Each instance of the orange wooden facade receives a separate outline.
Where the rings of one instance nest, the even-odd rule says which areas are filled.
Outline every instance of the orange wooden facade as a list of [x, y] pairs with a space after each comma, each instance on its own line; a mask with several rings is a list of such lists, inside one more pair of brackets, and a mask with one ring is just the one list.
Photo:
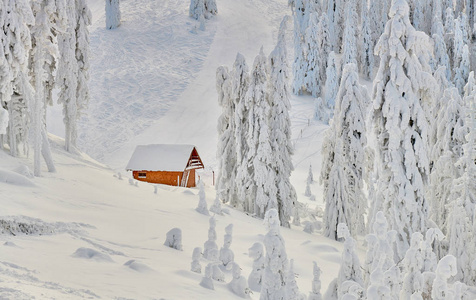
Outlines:
[[[183, 179], [184, 172], [160, 171], [149, 171], [143, 170], [145, 171], [133, 171], [133, 178], [137, 180], [152, 183], [159, 184], [163, 184], [175, 186], [179, 186]], [[195, 187], [196, 185], [195, 173], [195, 169], [191, 169], [186, 187]]]
[[[184, 171], [180, 171], [173, 169], [169, 171], [165, 170], [149, 170], [151, 169], [141, 170], [133, 169], [133, 167], [127, 167], [129, 171], [132, 171], [133, 178], [137, 180], [157, 184], [164, 184], [173, 186], [192, 187], [196, 187], [196, 169], [203, 169], [204, 167], [203, 163], [195, 147], [193, 147], [189, 156], [183, 158]], [[167, 160], [167, 155], [159, 153], [158, 154], [154, 153], [157, 157], [161, 157], [162, 159]], [[147, 167], [146, 165], [142, 164], [140, 168], [142, 169]], [[154, 144], [149, 146], [155, 146]], [[156, 146], [162, 146], [161, 144]], [[133, 156], [134, 158], [135, 152]]]

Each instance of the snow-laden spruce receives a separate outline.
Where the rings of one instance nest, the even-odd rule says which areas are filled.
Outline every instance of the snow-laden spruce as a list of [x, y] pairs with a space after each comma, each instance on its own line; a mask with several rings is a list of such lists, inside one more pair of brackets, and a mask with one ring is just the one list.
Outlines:
[[120, 0], [107, 0], [105, 1], [106, 5], [105, 9], [106, 15], [106, 29], [114, 29], [120, 26], [121, 22]]
[[360, 71], [367, 80], [373, 79], [374, 59], [373, 48], [374, 42], [372, 38], [371, 26], [369, 14], [370, 14], [369, 9], [370, 10], [367, 6], [367, 1], [363, 1], [362, 4], [361, 15], [360, 38], [360, 61], [359, 68], [360, 66]]
[[347, 64], [344, 68], [340, 87], [337, 95], [334, 119], [323, 143], [323, 165], [321, 169], [321, 181], [324, 185], [325, 213], [324, 218], [325, 236], [337, 239], [337, 226], [341, 223], [349, 224], [352, 234], [363, 234], [365, 229], [363, 217], [366, 211], [366, 200], [363, 193], [363, 172], [366, 142], [365, 125], [365, 114], [368, 97], [366, 88], [360, 85], [356, 64]]
[[260, 300], [282, 300], [287, 299], [286, 288], [287, 283], [286, 282], [288, 267], [288, 261], [286, 253], [285, 244], [284, 240], [280, 233], [280, 227], [279, 214], [277, 210], [273, 208], [267, 211], [264, 220], [267, 227], [268, 231], [264, 238], [264, 242], [266, 250], [265, 265], [263, 279], [260, 296]]
[[326, 86], [325, 95], [325, 101], [326, 107], [330, 112], [329, 120], [333, 117], [333, 112], [335, 105], [336, 96], [338, 91], [339, 85], [338, 70], [337, 72], [336, 58], [335, 54], [332, 50], [328, 57], [326, 73], [326, 77], [325, 88]]
[[[286, 30], [286, 25], [289, 21], [289, 17], [285, 16], [282, 20], [278, 34], [278, 41], [276, 46], [269, 56], [269, 76], [268, 87], [270, 107], [269, 126], [270, 130], [269, 137], [271, 140], [271, 150], [273, 154], [271, 158], [271, 169], [273, 172], [275, 182], [277, 206], [282, 226], [286, 227], [290, 227], [289, 222], [297, 197], [295, 190], [290, 181], [291, 173], [294, 169], [291, 157], [294, 151], [291, 139], [291, 120], [289, 114], [291, 107], [289, 98], [290, 98], [287, 56], [287, 50], [285, 34]], [[272, 208], [274, 204], [271, 197], [266, 207]]]
[[58, 38], [59, 57], [58, 68], [56, 75], [56, 83], [59, 89], [58, 98], [58, 103], [63, 104], [63, 120], [65, 127], [65, 150], [71, 152], [76, 145], [77, 134], [77, 122], [81, 116], [81, 112], [86, 109], [89, 99], [89, 90], [88, 85], [89, 75], [88, 71], [89, 67], [89, 34], [87, 26], [91, 24], [92, 15], [84, 0], [77, 1], [69, 0], [66, 13], [68, 17], [66, 30], [59, 33]]
[[455, 165], [457, 161], [463, 154], [462, 146], [465, 142], [466, 128], [464, 125], [464, 106], [462, 98], [455, 87], [450, 87], [446, 89], [441, 97], [441, 106], [437, 113], [433, 131], [435, 136], [432, 138], [435, 142], [431, 150], [431, 155], [433, 162], [433, 167], [430, 176], [430, 187], [428, 190], [429, 198], [432, 200], [431, 205], [431, 211], [432, 219], [443, 232], [447, 234], [447, 226], [449, 211], [448, 205], [451, 201], [451, 197], [453, 188], [453, 179], [459, 177], [461, 172]]
[[471, 72], [470, 79], [465, 87], [466, 93], [464, 100], [465, 124], [468, 132], [465, 137], [465, 142], [462, 146], [463, 154], [458, 160], [455, 165], [461, 172], [460, 176], [454, 179], [451, 198], [454, 199], [450, 204], [451, 210], [448, 227], [449, 245], [449, 253], [457, 258], [457, 272], [455, 279], [472, 286], [476, 285], [476, 249], [474, 246], [476, 243], [476, 222], [473, 220], [476, 212], [476, 135], [476, 85], [474, 79], [474, 73]]
[[358, 21], [358, 17], [356, 11], [356, 0], [347, 0], [345, 6], [345, 27], [343, 35], [342, 54], [342, 58], [340, 64], [340, 71], [342, 71], [345, 65], [351, 63], [357, 64], [357, 37]]
[[320, 292], [321, 288], [321, 280], [320, 282], [321, 271], [316, 262], [314, 260], [313, 265], [313, 272], [312, 289], [308, 296], [308, 300], [322, 300], [322, 296]]
[[243, 55], [238, 53], [235, 60], [232, 73], [232, 86], [233, 100], [235, 108], [235, 113], [234, 120], [235, 124], [234, 128], [235, 130], [234, 135], [235, 135], [237, 162], [236, 186], [238, 201], [244, 211], [251, 212], [254, 208], [251, 204], [251, 200], [247, 197], [247, 193], [250, 182], [249, 169], [246, 161], [248, 149], [246, 138], [249, 128], [249, 119], [250, 109], [245, 101], [245, 97], [249, 86], [250, 79], [248, 67], [245, 59]]
[[286, 295], [287, 295], [286, 299], [293, 300], [305, 300], [306, 296], [299, 291], [299, 288], [296, 281], [296, 275], [294, 271], [294, 261], [292, 258], [289, 262], [289, 266], [287, 274], [286, 285], [286, 290], [287, 288]]
[[217, 254], [216, 260], [217, 258], [218, 260], [218, 247], [216, 243], [217, 236], [216, 231], [216, 220], [214, 216], [209, 219], [209, 221], [208, 240], [204, 243], [204, 249], [203, 256], [205, 259], [212, 260], [212, 257], [211, 252], [216, 252]]
[[202, 256], [202, 249], [199, 247], [195, 247], [192, 254], [191, 271], [197, 273], [201, 274], [201, 267], [200, 260]]
[[44, 159], [50, 173], [56, 171], [52, 157], [44, 120], [46, 115], [46, 105], [52, 104], [52, 93], [55, 81], [53, 75], [56, 71], [58, 55], [58, 49], [54, 32], [64, 30], [64, 25], [66, 17], [65, 12], [64, 2], [56, 2], [51, 0], [33, 4], [33, 10], [35, 17], [35, 24], [32, 29], [31, 33], [34, 41], [31, 60], [31, 71], [34, 90], [34, 96], [30, 110], [32, 121], [33, 133], [32, 131], [34, 155], [34, 172], [35, 176], [41, 176], [41, 155]]
[[372, 199], [373, 211], [370, 216], [372, 220], [378, 210], [382, 210], [386, 215], [391, 227], [397, 231], [397, 257], [402, 259], [409, 246], [410, 238], [412, 233], [426, 231], [428, 219], [428, 202], [424, 194], [429, 173], [428, 142], [429, 127], [422, 104], [427, 101], [431, 103], [432, 93], [436, 88], [434, 78], [424, 70], [429, 70], [429, 65], [425, 58], [430, 56], [431, 46], [428, 36], [421, 32], [416, 31], [409, 19], [409, 6], [405, 0], [394, 0], [389, 13], [390, 18], [374, 52], [380, 56], [380, 64], [378, 72], [374, 80], [373, 93], [372, 118], [377, 140], [378, 181], [376, 197]]
[[263, 279], [263, 275], [265, 267], [265, 259], [263, 246], [260, 242], [256, 242], [248, 249], [249, 253], [249, 257], [253, 259], [253, 263], [252, 270], [248, 278], [248, 285], [251, 290], [257, 292], [261, 291], [261, 288]]
[[254, 213], [262, 219], [268, 208], [278, 208], [277, 197], [277, 188], [275, 182], [276, 178], [276, 174], [272, 168], [275, 159], [271, 156], [272, 150], [270, 134], [270, 119], [271, 107], [268, 95], [268, 77], [267, 70], [268, 68], [267, 59], [261, 47], [260, 53], [255, 59], [252, 70], [250, 86], [247, 92], [245, 100], [250, 108], [250, 121], [247, 139], [248, 151], [246, 161], [250, 169], [251, 183], [249, 190], [248, 197], [254, 200]]
[[210, 215], [207, 206], [206, 198], [203, 181], [200, 181], [199, 184], [199, 190], [198, 197], [199, 195], [199, 200], [198, 204], [196, 208], [196, 211], [204, 215], [208, 216]]
[[321, 95], [321, 87], [323, 83], [321, 80], [321, 69], [320, 71], [322, 57], [323, 58], [319, 34], [321, 29], [320, 24], [319, 17], [317, 13], [310, 14], [309, 24], [306, 30], [305, 35], [305, 42], [307, 57], [307, 72], [305, 78], [305, 82], [306, 90], [310, 92], [312, 96], [317, 97]]
[[342, 262], [339, 271], [338, 277], [331, 282], [327, 291], [324, 297], [325, 300], [341, 299], [346, 293], [349, 290], [343, 287], [349, 286], [349, 282], [355, 283], [363, 291], [364, 283], [363, 276], [360, 264], [355, 247], [356, 241], [351, 236], [348, 228], [346, 224], [342, 223], [338, 227], [338, 237], [344, 240], [344, 248], [342, 254]]
[[249, 298], [248, 294], [251, 293], [246, 280], [241, 274], [241, 270], [240, 266], [236, 263], [232, 261], [232, 275], [233, 277], [231, 281], [228, 285], [232, 292], [237, 295], [243, 298]]
[[4, 15], [1, 19], [0, 24], [1, 31], [0, 36], [3, 46], [0, 52], [0, 107], [5, 108], [8, 112], [8, 114], [3, 111], [1, 120], [8, 125], [8, 132], [0, 132], [0, 148], [3, 148], [3, 142], [7, 142], [12, 156], [18, 156], [21, 149], [24, 155], [28, 153], [28, 133], [30, 121], [29, 112], [29, 107], [33, 99], [33, 90], [30, 82], [28, 65], [29, 61], [30, 50], [32, 46], [30, 29], [34, 22], [34, 17], [29, 3], [25, 0], [11, 1], [12, 0], [3, 2], [3, 8], [10, 13]]
[[234, 263], [234, 254], [232, 250], [230, 248], [232, 242], [232, 238], [233, 224], [229, 224], [225, 229], [224, 242], [224, 244], [219, 253], [219, 259], [225, 268], [226, 268], [233, 263]]
[[231, 76], [226, 67], [220, 66], [216, 72], [216, 85], [219, 105], [222, 107], [222, 113], [218, 120], [218, 138], [217, 155], [219, 172], [218, 173], [216, 187], [217, 197], [225, 203], [229, 203], [233, 206], [237, 206], [236, 186], [237, 158], [235, 136], [235, 105], [232, 90], [233, 85]]

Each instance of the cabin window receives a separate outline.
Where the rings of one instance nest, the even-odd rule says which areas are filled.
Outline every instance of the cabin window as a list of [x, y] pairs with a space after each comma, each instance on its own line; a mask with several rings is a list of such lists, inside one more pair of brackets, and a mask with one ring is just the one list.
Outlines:
[[139, 172], [138, 174], [138, 178], [146, 178], [146, 172]]

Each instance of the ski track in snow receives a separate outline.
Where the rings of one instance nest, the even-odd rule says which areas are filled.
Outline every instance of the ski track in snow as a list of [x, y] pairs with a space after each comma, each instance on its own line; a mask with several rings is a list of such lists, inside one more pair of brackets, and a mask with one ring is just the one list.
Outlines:
[[80, 120], [78, 145], [96, 159], [104, 160], [104, 153], [110, 153], [119, 148], [131, 138], [141, 132], [166, 113], [174, 103], [177, 97], [186, 87], [200, 69], [215, 32], [212, 27], [204, 31], [191, 32], [198, 22], [188, 17], [188, 5], [186, 1], [172, 0], [160, 1], [160, 9], [155, 1], [137, 0], [139, 1], [121, 1], [122, 25], [114, 30], [106, 30], [103, 15], [91, 29], [91, 50], [90, 87], [91, 97], [87, 115]]

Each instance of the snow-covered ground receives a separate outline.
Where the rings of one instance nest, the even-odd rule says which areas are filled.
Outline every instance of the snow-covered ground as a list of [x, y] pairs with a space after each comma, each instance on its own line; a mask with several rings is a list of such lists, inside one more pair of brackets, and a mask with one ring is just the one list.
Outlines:
[[[105, 31], [103, 0], [89, 0], [94, 23], [91, 29], [91, 99], [88, 114], [81, 122], [80, 148], [102, 163], [84, 154], [71, 155], [62, 150], [63, 140], [50, 136], [57, 173], [44, 173], [42, 178], [30, 178], [31, 158], [14, 159], [0, 150], [0, 197], [2, 205], [0, 227], [0, 299], [45, 299], [94, 298], [119, 299], [239, 299], [229, 291], [226, 283], [215, 282], [215, 292], [199, 286], [201, 275], [190, 271], [192, 250], [207, 241], [208, 218], [194, 211], [198, 201], [198, 189], [159, 186], [156, 195], [151, 184], [130, 185], [124, 169], [136, 145], [158, 143], [195, 144], [207, 168], [201, 175], [205, 182], [208, 205], [212, 205], [215, 195], [210, 172], [216, 168], [216, 123], [220, 113], [215, 87], [215, 70], [220, 65], [232, 66], [237, 52], [243, 53], [250, 67], [261, 46], [267, 54], [273, 49], [279, 24], [283, 16], [290, 13], [286, 0], [223, 0], [218, 2], [219, 13], [216, 18], [207, 22], [205, 32], [194, 29], [199, 24], [188, 16], [188, 0], [164, 0], [159, 3], [143, 0], [121, 0], [122, 24], [117, 30]], [[313, 202], [303, 195], [309, 164], [313, 165], [315, 180], [319, 177], [321, 143], [326, 126], [312, 120], [314, 105], [312, 97], [293, 97], [291, 114], [293, 135], [296, 151], [293, 158], [296, 169], [291, 179], [300, 200], [314, 210], [317, 205], [322, 206], [321, 187], [315, 182], [311, 188], [318, 201]], [[322, 271], [322, 293], [338, 272], [342, 244], [322, 237], [320, 233], [308, 234], [299, 225], [290, 229], [282, 229], [289, 258], [294, 258], [298, 284], [302, 292], [307, 294], [311, 289], [312, 261], [316, 261]], [[222, 246], [225, 226], [234, 223], [232, 249], [245, 277], [249, 275], [253, 261], [248, 256], [248, 248], [262, 239], [266, 231], [262, 222], [230, 208], [230, 215], [217, 216], [218, 247]], [[183, 252], [163, 246], [167, 231], [175, 227], [181, 228], [183, 233]], [[60, 108], [56, 107], [49, 111], [49, 130], [58, 135], [62, 134]], [[231, 273], [226, 273], [226, 282], [231, 281]], [[255, 292], [250, 298], [258, 299], [260, 294]], [[123, 180], [118, 179], [117, 171], [122, 172]], [[202, 272], [207, 263], [202, 260]]]

